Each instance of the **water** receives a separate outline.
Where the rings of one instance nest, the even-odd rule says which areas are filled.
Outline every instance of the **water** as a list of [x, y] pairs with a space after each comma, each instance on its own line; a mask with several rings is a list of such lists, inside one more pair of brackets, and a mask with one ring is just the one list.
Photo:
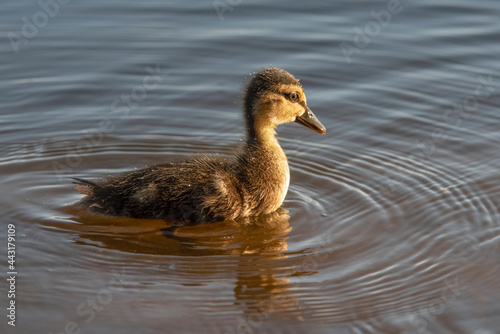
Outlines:
[[[2, 2], [0, 51], [1, 131], [0, 171], [2, 183], [2, 244], [6, 244], [8, 223], [16, 225], [16, 329], [8, 325], [5, 314], [0, 326], [2, 333], [59, 333], [63, 332], [100, 333], [307, 333], [497, 333], [500, 326], [500, 185], [499, 181], [500, 29], [498, 1], [403, 1], [397, 6], [385, 1], [290, 2], [240, 1], [73, 1], [48, 9], [54, 16], [39, 14], [41, 9], [35, 0]], [[92, 217], [73, 206], [80, 199], [69, 178], [101, 176], [208, 152], [228, 153], [242, 138], [240, 105], [242, 88], [250, 73], [271, 65], [285, 68], [301, 80], [308, 98], [308, 105], [328, 130], [324, 136], [292, 123], [278, 128], [280, 142], [290, 160], [291, 186], [281, 211], [243, 225], [232, 222], [170, 230], [163, 221]], [[2, 309], [6, 312], [8, 286], [2, 281]], [[36, 34], [25, 25], [23, 17], [39, 24]]]

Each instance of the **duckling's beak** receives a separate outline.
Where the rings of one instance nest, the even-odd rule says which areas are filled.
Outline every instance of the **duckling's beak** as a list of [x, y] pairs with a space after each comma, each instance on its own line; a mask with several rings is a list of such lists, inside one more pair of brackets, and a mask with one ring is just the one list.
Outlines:
[[301, 115], [296, 117], [295, 123], [296, 122], [305, 126], [321, 134], [325, 134], [326, 133], [326, 129], [309, 108], [307, 108], [305, 112]]

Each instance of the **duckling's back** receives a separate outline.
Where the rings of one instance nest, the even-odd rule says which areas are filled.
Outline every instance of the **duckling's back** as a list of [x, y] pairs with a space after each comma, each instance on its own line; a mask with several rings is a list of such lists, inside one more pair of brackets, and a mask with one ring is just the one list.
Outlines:
[[124, 216], [138, 218], [165, 219], [173, 225], [178, 224], [186, 225], [212, 222], [236, 218], [242, 213], [243, 201], [238, 179], [237, 164], [233, 158], [224, 158], [205, 157], [176, 163], [155, 166], [140, 170], [127, 173], [96, 182], [77, 180], [77, 189], [88, 196], [81, 202], [95, 213], [117, 216]]

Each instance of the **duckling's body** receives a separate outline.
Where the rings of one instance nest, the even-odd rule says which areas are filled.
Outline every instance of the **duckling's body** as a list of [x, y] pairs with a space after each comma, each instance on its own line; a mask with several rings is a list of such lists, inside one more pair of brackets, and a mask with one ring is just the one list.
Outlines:
[[305, 96], [299, 82], [286, 71], [279, 69], [267, 69], [256, 74], [248, 86], [245, 99], [245, 111], [247, 130], [247, 142], [235, 155], [224, 157], [203, 156], [175, 163], [159, 165], [110, 177], [106, 179], [94, 182], [77, 179], [77, 190], [88, 196], [81, 202], [93, 212], [116, 216], [143, 218], [166, 219], [177, 224], [187, 225], [235, 219], [240, 217], [255, 216], [271, 213], [280, 207], [287, 193], [290, 178], [287, 159], [275, 136], [274, 128], [279, 124], [296, 121], [322, 133], [326, 131], [305, 104]]

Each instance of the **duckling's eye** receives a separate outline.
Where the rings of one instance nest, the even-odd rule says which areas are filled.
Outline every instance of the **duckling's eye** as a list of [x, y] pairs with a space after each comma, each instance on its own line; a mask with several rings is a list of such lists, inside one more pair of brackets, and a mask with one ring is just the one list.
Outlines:
[[290, 101], [295, 102], [299, 102], [299, 95], [296, 93], [293, 93], [289, 94], [289, 97]]

